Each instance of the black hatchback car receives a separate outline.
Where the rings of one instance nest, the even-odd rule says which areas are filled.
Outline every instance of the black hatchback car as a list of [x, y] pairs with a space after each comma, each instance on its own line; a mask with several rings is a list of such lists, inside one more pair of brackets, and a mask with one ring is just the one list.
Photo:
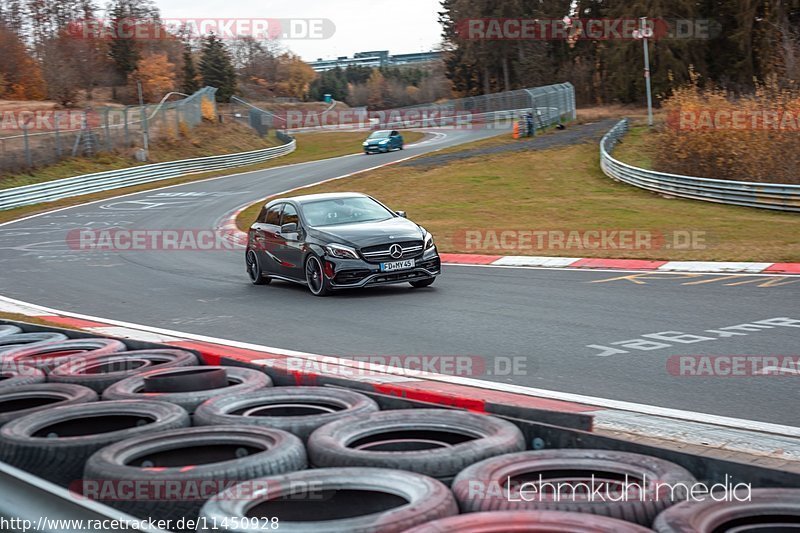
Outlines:
[[249, 230], [246, 254], [246, 268], [252, 284], [264, 285], [275, 279], [305, 284], [315, 296], [328, 295], [332, 290], [408, 282], [415, 288], [428, 287], [441, 272], [441, 263], [432, 235], [420, 226], [406, 218], [404, 212], [395, 212], [370, 196], [358, 193], [333, 193], [299, 196], [274, 200], [265, 205]]

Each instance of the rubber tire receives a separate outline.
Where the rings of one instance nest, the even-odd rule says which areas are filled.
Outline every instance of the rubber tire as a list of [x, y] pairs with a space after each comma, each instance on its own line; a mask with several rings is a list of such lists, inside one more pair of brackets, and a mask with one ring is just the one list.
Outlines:
[[753, 524], [759, 524], [758, 518], [764, 519], [763, 523], [767, 525], [769, 516], [793, 517], [792, 521], [782, 520], [781, 523], [797, 524], [796, 528], [800, 530], [800, 489], [752, 489], [752, 500], [743, 502], [732, 501], [724, 502], [716, 502], [712, 500], [702, 502], [692, 501], [684, 501], [669, 508], [659, 515], [653, 525], [653, 529], [660, 533], [673, 533], [689, 531], [695, 531], [703, 533], [728, 530], [724, 525], [734, 520], [745, 518], [754, 518]]
[[[173, 369], [156, 369], [138, 374], [114, 383], [103, 392], [102, 400], [118, 400], [149, 399], [177, 404], [192, 414], [198, 406], [205, 401], [214, 397], [252, 391], [272, 386], [272, 380], [264, 373], [258, 370], [241, 367], [227, 367], [222, 367], [227, 371], [229, 380], [235, 383], [227, 387], [201, 391], [174, 393], [144, 393], [144, 379], [150, 375], [162, 372], [168, 372]], [[201, 368], [205, 370], [209, 366], [197, 366], [195, 367], [181, 367], [185, 369]]]
[[458, 532], [481, 533], [549, 533], [556, 531], [560, 533], [645, 533], [653, 531], [640, 525], [612, 518], [590, 514], [553, 511], [498, 511], [492, 512], [469, 513], [437, 520], [409, 529], [404, 533], [445, 533]]
[[[128, 348], [119, 340], [103, 338], [85, 338], [83, 339], [70, 339], [62, 341], [45, 343], [20, 347], [2, 354], [2, 365], [10, 365], [31, 366], [43, 370], [46, 374], [55, 367], [81, 358], [124, 351]], [[80, 352], [50, 357], [46, 354], [63, 351], [76, 351]]]
[[[459, 472], [469, 465], [493, 456], [524, 450], [525, 440], [519, 428], [512, 423], [496, 417], [446, 409], [405, 409], [379, 412], [364, 416], [351, 416], [325, 425], [313, 432], [309, 438], [307, 447], [311, 464], [316, 467], [366, 466], [398, 469], [424, 474], [448, 483]], [[349, 448], [348, 444], [361, 438], [385, 432], [411, 430], [427, 430], [442, 431], [448, 429], [459, 434], [481, 435], [481, 437], [442, 448], [411, 451], [374, 451]]]
[[[127, 351], [104, 355], [91, 356], [76, 362], [71, 362], [54, 368], [47, 377], [48, 382], [61, 383], [72, 383], [88, 387], [100, 393], [114, 383], [126, 378], [155, 368], [162, 369], [198, 365], [199, 361], [192, 352], [176, 349], [152, 349], [146, 350]], [[120, 363], [128, 363], [132, 360], [140, 360], [145, 361], [145, 365], [135, 368], [113, 372], [95, 373], [85, 373], [86, 369], [101, 365]]]
[[431, 278], [419, 281], [415, 281], [409, 282], [412, 287], [417, 288], [424, 288], [429, 286], [432, 285], [436, 278], [434, 277], [435, 278]]
[[18, 334], [22, 333], [22, 329], [14, 325], [10, 325], [2, 324], [0, 327], [0, 337], [4, 337], [9, 335]]
[[63, 341], [69, 339], [66, 335], [55, 332], [33, 332], [29, 333], [22, 333], [4, 336], [0, 337], [0, 356], [4, 355], [10, 351], [23, 347], [32, 347], [51, 342]]
[[[200, 514], [200, 526], [205, 524], [206, 529], [198, 527], [197, 531], [219, 531], [210, 528], [226, 521], [229, 526], [233, 525], [231, 518], [246, 516], [247, 511], [267, 500], [300, 493], [297, 488], [304, 487], [313, 492], [340, 489], [376, 491], [404, 497], [409, 503], [385, 511], [339, 519], [301, 522], [284, 520], [278, 513], [279, 531], [286, 533], [398, 533], [425, 522], [454, 515], [459, 511], [450, 492], [444, 484], [426, 476], [396, 470], [369, 468], [327, 468], [301, 471], [283, 475], [257, 479], [250, 482], [260, 487], [265, 486], [267, 490], [259, 490], [256, 497], [245, 498], [241, 495], [244, 490], [234, 487], [210, 499], [203, 507]], [[238, 528], [220, 529], [233, 532], [256, 532], [265, 530], [248, 527], [239, 520]], [[294, 506], [302, 505], [302, 499], [286, 498]]]
[[[309, 254], [304, 264], [304, 272], [306, 276], [306, 282], [311, 293], [315, 296], [320, 297], [324, 297], [329, 295], [331, 291], [330, 282], [324, 274], [324, 269], [322, 264], [322, 260], [313, 254]], [[308, 263], [312, 260], [316, 260], [320, 269], [320, 274], [322, 281], [320, 290], [317, 294], [311, 289], [311, 285], [308, 280], [308, 271], [307, 273]]]
[[[0, 460], [65, 487], [82, 478], [85, 461], [96, 451], [112, 443], [142, 434], [186, 427], [190, 426], [190, 418], [187, 412], [179, 406], [163, 402], [151, 401], [135, 401], [105, 402], [101, 401], [61, 407], [55, 407], [16, 419], [0, 427]], [[64, 421], [93, 417], [105, 416], [121, 415], [140, 416], [153, 422], [109, 432], [62, 438], [32, 437], [40, 429]]]
[[[348, 390], [325, 387], [291, 387], [287, 386], [260, 390], [247, 393], [212, 398], [199, 406], [193, 416], [194, 426], [235, 424], [239, 425], [250, 425], [275, 428], [290, 432], [304, 440], [316, 429], [327, 423], [352, 415], [363, 415], [379, 411], [379, 405], [367, 396]], [[246, 416], [230, 413], [244, 409], [273, 404], [298, 403], [302, 402], [332, 404], [342, 409], [335, 412], [301, 416]]]
[[45, 374], [40, 370], [30, 367], [24, 367], [14, 370], [0, 371], [0, 392], [8, 388], [13, 388], [21, 386], [36, 384], [45, 382]]
[[[251, 250], [246, 251], [246, 270], [252, 284], [257, 286], [261, 286], [269, 284], [272, 280], [269, 278], [264, 276], [257, 254]], [[253, 276], [249, 270], [249, 259], [252, 257], [255, 267], [257, 270], [257, 275]]]
[[227, 387], [229, 383], [226, 369], [222, 367], [204, 366], [195, 366], [187, 368], [173, 368], [160, 372], [150, 374], [144, 378], [144, 393], [179, 393], [203, 391]]
[[[644, 474], [650, 481], [664, 484], [687, 483], [691, 485], [695, 480], [691, 473], [676, 464], [650, 456], [619, 451], [576, 449], [550, 449], [509, 454], [484, 460], [467, 468], [458, 474], [452, 485], [452, 489], [462, 511], [466, 513], [486, 511], [537, 510], [547, 510], [589, 513], [611, 517], [649, 526], [659, 512], [672, 504], [667, 495], [642, 501], [635, 497], [623, 502], [599, 501], [585, 501], [563, 498], [559, 501], [539, 501], [537, 497], [529, 501], [514, 501], [500, 488], [505, 486], [507, 478], [523, 474], [534, 477], [538, 473], [557, 471], [565, 473], [558, 478], [568, 483], [570, 470], [597, 473], [599, 479], [604, 472], [622, 475], [629, 474], [634, 481]], [[576, 481], [583, 481], [584, 477], [575, 477]], [[484, 488], [476, 492], [475, 486]]]
[[[224, 482], [226, 487], [230, 484], [258, 477], [277, 475], [304, 469], [307, 465], [306, 452], [300, 439], [284, 431], [252, 426], [209, 426], [181, 429], [134, 437], [115, 443], [96, 452], [87, 460], [84, 472], [84, 482], [107, 482], [112, 486], [121, 482], [132, 481], [139, 487], [147, 487], [150, 481], [155, 490], [161, 483], [180, 482], [184, 491], [210, 490], [187, 500], [132, 499], [102, 502], [141, 519], [152, 517], [159, 520], [178, 520], [185, 517], [196, 518], [205, 501], [221, 491], [204, 486]], [[261, 451], [244, 457], [211, 463], [193, 464], [192, 448], [203, 445], [239, 444], [265, 448]], [[186, 449], [185, 464], [162, 465], [157, 463], [151, 469], [128, 464], [131, 459], [162, 451]], [[94, 490], [101, 495], [103, 490]]]
[[88, 388], [77, 385], [67, 384], [60, 384], [40, 383], [0, 389], [0, 402], [6, 402], [26, 398], [49, 397], [57, 396], [61, 398], [58, 402], [17, 410], [0, 412], [0, 425], [33, 413], [56, 407], [98, 401], [98, 396], [96, 392]]

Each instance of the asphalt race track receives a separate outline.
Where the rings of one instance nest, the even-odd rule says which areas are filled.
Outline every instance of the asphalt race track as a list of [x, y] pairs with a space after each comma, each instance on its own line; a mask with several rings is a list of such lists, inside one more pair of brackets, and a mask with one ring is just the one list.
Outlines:
[[[713, 414], [800, 426], [798, 373], [749, 377], [700, 377], [671, 375], [668, 364], [675, 355], [800, 355], [800, 323], [781, 325], [779, 320], [743, 328], [731, 327], [782, 317], [800, 319], [800, 278], [738, 275], [664, 274], [462, 266], [449, 266], [430, 289], [413, 290], [405, 285], [338, 293], [328, 298], [314, 298], [305, 288], [277, 281], [266, 287], [252, 286], [246, 277], [242, 251], [184, 251], [90, 252], [71, 249], [66, 236], [71, 229], [212, 229], [231, 211], [260, 197], [492, 134], [449, 130], [443, 135], [402, 152], [372, 156], [357, 155], [238, 175], [127, 196], [47, 214], [0, 227], [0, 293], [27, 302], [100, 317], [314, 353], [346, 356], [395, 355], [473, 355], [486, 360], [471, 371], [482, 379]], [[526, 363], [509, 376], [507, 363], [513, 356]]]

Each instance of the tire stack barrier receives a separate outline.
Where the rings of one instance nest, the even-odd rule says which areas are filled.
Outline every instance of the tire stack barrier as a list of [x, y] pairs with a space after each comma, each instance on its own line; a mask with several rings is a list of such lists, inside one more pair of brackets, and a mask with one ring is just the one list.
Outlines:
[[[176, 531], [403, 532], [429, 533], [449, 531], [490, 532], [544, 531], [641, 532], [723, 531], [780, 524], [800, 529], [800, 476], [747, 467], [608, 438], [604, 441], [580, 429], [539, 423], [535, 412], [506, 405], [496, 414], [477, 413], [411, 400], [364, 393], [355, 382], [340, 381], [339, 387], [292, 385], [275, 368], [234, 366], [220, 360], [211, 365], [198, 353], [162, 345], [89, 336], [75, 332], [1, 321], [0, 326], [0, 361], [4, 365], [0, 389], [0, 460], [40, 478], [38, 489], [56, 493], [43, 479], [70, 489], [73, 498], [90, 500], [107, 515], [171, 521]], [[754, 484], [751, 501], [683, 501], [666, 487], [691, 486], [705, 473], [728, 467], [737, 473], [737, 482]], [[618, 501], [592, 500], [590, 489], [599, 480], [618, 497], [629, 481], [637, 491]], [[577, 433], [589, 448], [546, 446]], [[574, 488], [567, 501], [544, 488], [560, 481]], [[541, 490], [539, 499], [522, 497], [534, 486]], [[16, 476], [19, 485], [32, 483]], [[0, 476], [0, 490], [8, 487]]]

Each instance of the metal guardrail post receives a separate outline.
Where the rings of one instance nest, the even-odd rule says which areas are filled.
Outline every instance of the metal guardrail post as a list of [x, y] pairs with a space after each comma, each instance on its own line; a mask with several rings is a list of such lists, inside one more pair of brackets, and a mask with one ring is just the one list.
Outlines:
[[666, 173], [636, 167], [617, 160], [611, 154], [616, 144], [628, 129], [629, 124], [627, 119], [621, 119], [600, 141], [600, 162], [603, 172], [612, 179], [663, 195], [734, 205], [791, 212], [800, 212], [800, 185], [750, 182], [696, 177]]
[[59, 123], [60, 119], [60, 115], [56, 114], [54, 118], [54, 127], [56, 155], [57, 159], [60, 160], [62, 156], [62, 150], [60, 132]]
[[239, 167], [258, 163], [293, 152], [296, 148], [296, 140], [290, 136], [282, 133], [283, 145], [254, 151], [159, 163], [84, 175], [9, 189], [0, 190], [0, 210], [8, 209], [82, 195], [167, 179], [185, 175]]
[[22, 127], [23, 131], [24, 149], [26, 161], [28, 168], [33, 168], [32, 155], [30, 149], [29, 137], [27, 124]]

